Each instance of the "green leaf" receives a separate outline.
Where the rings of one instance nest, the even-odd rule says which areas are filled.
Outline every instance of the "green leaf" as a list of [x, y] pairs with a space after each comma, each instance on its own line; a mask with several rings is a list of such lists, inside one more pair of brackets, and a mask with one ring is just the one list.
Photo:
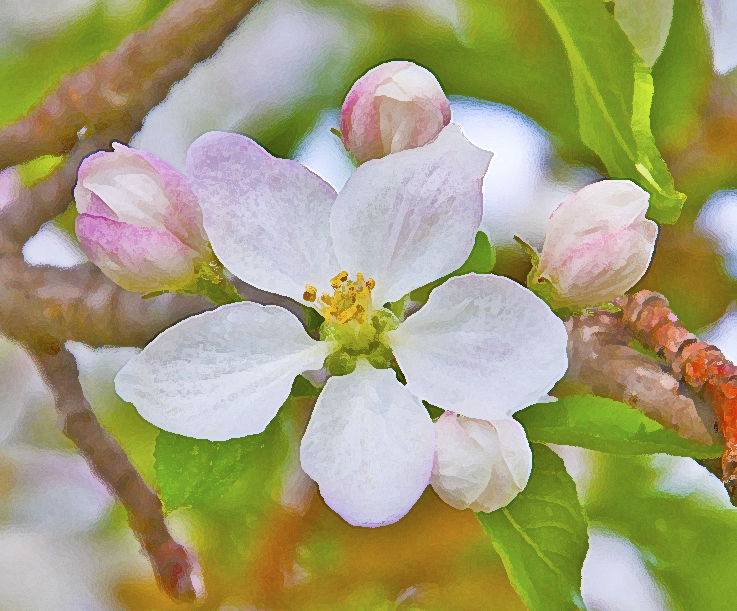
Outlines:
[[289, 419], [293, 402], [305, 397], [316, 397], [320, 391], [301, 375], [296, 377], [290, 397], [277, 415], [262, 433], [219, 442], [191, 438], [159, 430], [154, 453], [156, 474], [162, 502], [167, 513], [175, 509], [186, 506], [202, 506], [223, 496], [238, 481], [250, 477], [256, 480], [249, 488], [249, 494], [266, 493], [266, 481], [272, 477], [278, 477], [277, 471], [288, 449], [288, 443], [283, 434], [284, 421]]
[[660, 223], [675, 223], [686, 197], [675, 190], [672, 178], [654, 143], [650, 125], [650, 114], [653, 92], [651, 71], [639, 56], [627, 36], [600, 0], [539, 0], [558, 32], [566, 48], [571, 66], [581, 136], [585, 144], [599, 155], [612, 178], [630, 179], [651, 193], [649, 216]]
[[591, 395], [577, 395], [560, 399], [554, 403], [536, 404], [518, 412], [513, 416], [525, 427], [529, 441], [577, 446], [609, 453], [631, 455], [661, 453], [698, 458], [720, 457], [725, 449], [720, 445], [705, 445], [681, 437], [675, 432], [666, 428], [625, 403]]
[[562, 460], [551, 450], [543, 445], [533, 444], [533, 470], [527, 486], [508, 506], [491, 513], [476, 513], [477, 517], [502, 559], [512, 584], [530, 611], [569, 611], [575, 608], [584, 609], [580, 592], [582, 567], [588, 548], [587, 522], [577, 496], [575, 484], [566, 471]]
[[486, 274], [491, 273], [496, 260], [496, 252], [494, 247], [487, 235], [480, 230], [476, 235], [474, 246], [468, 258], [460, 268], [438, 280], [437, 280], [415, 290], [410, 293], [410, 299], [420, 302], [426, 302], [431, 291], [445, 282], [450, 278], [455, 276], [459, 276], [471, 273]]

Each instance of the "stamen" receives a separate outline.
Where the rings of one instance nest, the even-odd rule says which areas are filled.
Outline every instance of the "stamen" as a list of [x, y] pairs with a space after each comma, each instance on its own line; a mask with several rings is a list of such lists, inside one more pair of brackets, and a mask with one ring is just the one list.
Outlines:
[[358, 311], [358, 305], [354, 304], [343, 312], [338, 316], [337, 315], [337, 320], [338, 324], [343, 324], [352, 318]]
[[310, 302], [315, 302], [317, 295], [317, 290], [314, 286], [306, 285], [305, 290], [303, 294], [303, 300]]
[[329, 306], [332, 305], [333, 297], [326, 293], [322, 293], [321, 297], [321, 301], [325, 304]]
[[343, 283], [347, 281], [348, 277], [348, 273], [346, 271], [342, 271], [331, 280], [331, 285], [334, 289], [338, 289]]
[[369, 291], [374, 289], [375, 285], [375, 281], [371, 278], [370, 277], [366, 283], [366, 285], [369, 290]]

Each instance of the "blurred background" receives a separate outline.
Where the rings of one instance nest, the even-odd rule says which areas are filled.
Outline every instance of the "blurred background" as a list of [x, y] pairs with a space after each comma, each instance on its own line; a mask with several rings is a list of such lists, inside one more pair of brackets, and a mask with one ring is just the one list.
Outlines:
[[[297, 159], [340, 189], [354, 168], [330, 128], [338, 126], [339, 108], [351, 84], [369, 68], [392, 59], [409, 59], [433, 71], [451, 100], [453, 116], [473, 142], [497, 153], [485, 181], [484, 229], [498, 246], [496, 273], [523, 280], [530, 264], [511, 239], [516, 234], [539, 248], [550, 211], [571, 192], [602, 177], [606, 169], [580, 139], [569, 66], [562, 43], [536, 0], [266, 0], [256, 6], [214, 57], [196, 67], [147, 118], [132, 144], [159, 156], [181, 169], [188, 144], [207, 130], [237, 131], [256, 139], [274, 155]], [[525, 609], [473, 514], [450, 509], [429, 488], [411, 512], [397, 524], [376, 530], [350, 527], [316, 498], [305, 517], [287, 513], [278, 503], [283, 487], [278, 466], [266, 463], [235, 484], [226, 496], [168, 514], [174, 535], [198, 553], [209, 599], [197, 608], [230, 610], [261, 609]], [[687, 201], [679, 223], [662, 227], [652, 267], [637, 287], [663, 292], [684, 324], [737, 360], [737, 35], [737, 3], [727, 0], [616, 1], [606, 3], [653, 70], [655, 93], [651, 119], [655, 139]], [[0, 337], [0, 610], [160, 610], [180, 608], [161, 594], [118, 505], [58, 430], [51, 397], [21, 348]], [[737, 517], [720, 482], [691, 459], [659, 455], [632, 458], [559, 447], [591, 523], [590, 547], [583, 573], [583, 596], [589, 611], [732, 609], [737, 592]], [[57, 85], [60, 78], [115, 48], [128, 33], [145, 25], [169, 4], [164, 0], [2, 0], [0, 7], [0, 125], [15, 120]], [[114, 434], [148, 482], [155, 485], [153, 452], [157, 430], [114, 394], [113, 376], [136, 351], [127, 347], [98, 350], [69, 343], [79, 363], [85, 394], [104, 426]], [[28, 263], [70, 267], [86, 260], [73, 239], [73, 210], [45, 226], [23, 249]], [[48, 156], [24, 165], [20, 177], [29, 186], [44, 177], [59, 161]], [[282, 464], [294, 460], [296, 441], [282, 430]]]

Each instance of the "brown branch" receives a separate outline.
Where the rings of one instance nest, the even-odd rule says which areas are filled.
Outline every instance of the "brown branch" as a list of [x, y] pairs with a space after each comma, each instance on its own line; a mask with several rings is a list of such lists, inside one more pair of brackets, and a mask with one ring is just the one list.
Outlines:
[[139, 294], [126, 291], [105, 277], [101, 271], [91, 263], [67, 269], [43, 266], [30, 266], [17, 258], [7, 256], [0, 259], [0, 331], [28, 345], [43, 349], [44, 345], [54, 346], [72, 339], [96, 347], [112, 345], [142, 347], [164, 329], [189, 316], [215, 307], [203, 297], [170, 294], [143, 300]]
[[114, 52], [104, 54], [98, 61], [63, 79], [58, 88], [20, 120], [0, 130], [0, 168], [16, 165], [44, 154], [63, 154], [69, 152], [77, 142], [77, 133], [84, 127], [93, 132], [106, 131], [113, 126], [125, 126], [126, 130], [137, 130], [148, 111], [164, 99], [172, 85], [183, 78], [195, 64], [211, 56], [255, 4], [257, 0], [179, 0], [162, 13], [147, 29], [133, 33], [124, 39]]
[[75, 360], [69, 352], [62, 348], [56, 355], [38, 354], [37, 359], [44, 377], [53, 393], [63, 433], [74, 442], [94, 473], [123, 504], [128, 512], [130, 526], [150, 560], [154, 570], [157, 582], [163, 591], [178, 601], [194, 601], [197, 595], [192, 582], [192, 565], [184, 548], [171, 537], [165, 523], [159, 498], [146, 484], [130, 462], [118, 443], [104, 430], [96, 418], [82, 392]]
[[631, 336], [629, 330], [624, 326], [621, 313], [598, 312], [595, 316], [574, 317], [567, 322], [569, 367], [564, 382], [585, 385], [595, 395], [614, 399], [628, 404], [644, 413], [667, 428], [673, 429], [683, 437], [702, 443], [713, 443], [714, 439], [709, 433], [693, 400], [682, 392], [678, 380], [665, 369], [660, 363], [628, 346]]
[[[78, 167], [86, 156], [96, 151], [109, 147], [110, 143], [109, 135], [102, 134], [93, 138], [85, 139], [79, 142], [64, 165], [51, 176], [32, 189], [23, 188], [18, 176], [14, 177], [13, 194], [8, 202], [0, 202], [0, 257], [4, 254], [19, 255], [24, 243], [34, 235], [44, 223], [64, 212], [73, 198], [73, 189], [76, 182]], [[127, 140], [133, 135], [134, 131], [119, 131], [118, 136]]]
[[630, 327], [638, 340], [664, 358], [674, 374], [695, 392], [700, 393], [714, 409], [721, 430], [727, 442], [727, 449], [722, 460], [723, 478], [733, 499], [737, 490], [737, 367], [718, 349], [701, 341], [681, 324], [668, 306], [668, 302], [662, 295], [649, 291], [640, 291], [634, 295], [621, 298], [618, 302], [622, 309], [624, 323]]

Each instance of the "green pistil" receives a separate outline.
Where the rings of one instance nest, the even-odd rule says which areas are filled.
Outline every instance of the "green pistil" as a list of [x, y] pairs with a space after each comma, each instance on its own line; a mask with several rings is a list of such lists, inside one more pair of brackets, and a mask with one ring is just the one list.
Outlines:
[[392, 351], [385, 342], [384, 334], [397, 328], [399, 323], [396, 317], [390, 312], [382, 309], [373, 312], [366, 323], [361, 324], [354, 320], [341, 324], [326, 321], [320, 328], [320, 336], [322, 340], [336, 342], [339, 346], [333, 353], [326, 358], [324, 365], [332, 375], [345, 375], [354, 371], [358, 357], [364, 357], [373, 367], [381, 369], [390, 367], [393, 357]]

